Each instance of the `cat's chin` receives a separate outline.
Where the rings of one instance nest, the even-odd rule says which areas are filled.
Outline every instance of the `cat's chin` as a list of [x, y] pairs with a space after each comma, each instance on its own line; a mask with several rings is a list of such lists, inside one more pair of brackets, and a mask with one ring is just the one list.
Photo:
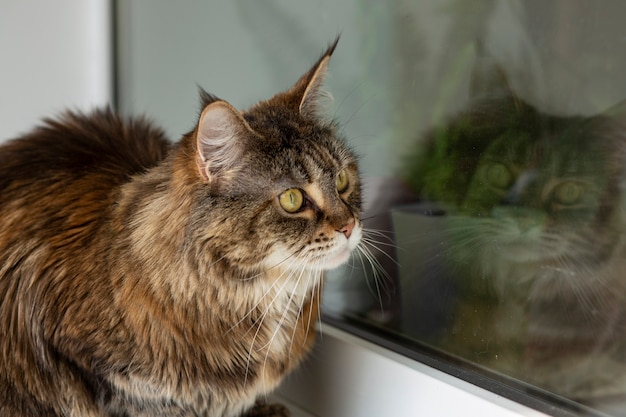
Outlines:
[[327, 254], [322, 255], [309, 259], [301, 259], [295, 262], [291, 261], [292, 258], [288, 255], [279, 253], [271, 255], [267, 260], [267, 270], [283, 270], [300, 271], [305, 270], [317, 272], [334, 269], [347, 262], [353, 249], [347, 243], [345, 246], [336, 249]]
[[316, 269], [330, 270], [338, 267], [344, 264], [350, 258], [351, 250], [347, 245], [346, 247], [324, 258], [322, 262], [316, 266]]

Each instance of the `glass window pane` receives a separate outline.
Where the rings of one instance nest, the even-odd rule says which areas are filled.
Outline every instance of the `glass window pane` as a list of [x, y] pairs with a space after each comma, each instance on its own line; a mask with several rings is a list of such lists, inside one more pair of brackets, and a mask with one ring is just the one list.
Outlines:
[[335, 98], [330, 112], [342, 125], [341, 132], [361, 158], [366, 233], [358, 253], [344, 266], [329, 273], [325, 282], [324, 319], [451, 373], [534, 406], [543, 401], [581, 415], [600, 411], [626, 417], [626, 222], [625, 199], [626, 99], [626, 3], [620, 1], [546, 0], [393, 0], [324, 0], [295, 3], [286, 0], [176, 3], [161, 0], [118, 2], [119, 107], [126, 112], [146, 112], [165, 123], [173, 138], [190, 129], [197, 114], [196, 83], [242, 108], [288, 87], [339, 32], [340, 42], [331, 62], [327, 86]]
[[626, 10], [620, 3], [517, 1], [452, 1], [443, 3], [406, 2], [389, 7], [387, 16], [391, 21], [387, 56], [378, 56], [386, 65], [388, 128], [379, 139], [386, 148], [386, 164], [379, 163], [380, 153], [364, 158], [367, 236], [361, 252], [343, 270], [332, 273], [327, 283], [326, 312], [331, 316], [373, 327], [394, 340], [433, 349], [443, 357], [467, 361], [474, 370], [511, 384], [533, 385], [538, 396], [544, 391], [616, 415], [626, 415], [626, 327], [624, 227], [624, 161], [626, 106], [620, 102], [626, 95], [624, 29], [619, 18]]

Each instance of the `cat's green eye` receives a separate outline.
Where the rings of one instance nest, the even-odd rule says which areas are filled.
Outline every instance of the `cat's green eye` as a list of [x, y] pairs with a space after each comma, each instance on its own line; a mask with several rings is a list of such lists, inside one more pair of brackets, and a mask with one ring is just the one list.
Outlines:
[[282, 192], [279, 196], [279, 203], [284, 210], [289, 213], [295, 213], [301, 209], [304, 203], [304, 196], [301, 190], [296, 188], [292, 188]]
[[505, 189], [509, 187], [512, 183], [514, 178], [513, 174], [509, 168], [505, 165], [501, 163], [491, 163], [486, 169], [485, 174], [485, 178], [488, 184], [494, 187], [501, 189]]
[[337, 175], [335, 179], [336, 187], [337, 191], [341, 193], [342, 192], [346, 191], [349, 185], [349, 177], [347, 171], [343, 168]]
[[553, 193], [553, 197], [554, 201], [562, 205], [566, 206], [570, 206], [575, 204], [579, 202], [583, 196], [583, 186], [576, 182], [571, 181], [567, 181], [560, 184], [554, 188]]

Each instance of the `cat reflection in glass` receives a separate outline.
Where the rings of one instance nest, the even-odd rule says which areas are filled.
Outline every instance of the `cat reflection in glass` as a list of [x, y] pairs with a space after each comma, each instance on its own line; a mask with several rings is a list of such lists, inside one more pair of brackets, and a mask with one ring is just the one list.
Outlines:
[[589, 117], [569, 117], [546, 114], [523, 101], [508, 89], [500, 87], [476, 99], [468, 109], [428, 134], [425, 147], [409, 166], [409, 178], [415, 190], [446, 212], [441, 220], [443, 245], [437, 257], [426, 262], [445, 264], [441, 277], [450, 276], [453, 298], [447, 301], [449, 310], [441, 328], [428, 335], [430, 342], [449, 352], [564, 395], [589, 402], [617, 394], [626, 395], [626, 267], [624, 185], [626, 138], [626, 106], [619, 106], [605, 113]]

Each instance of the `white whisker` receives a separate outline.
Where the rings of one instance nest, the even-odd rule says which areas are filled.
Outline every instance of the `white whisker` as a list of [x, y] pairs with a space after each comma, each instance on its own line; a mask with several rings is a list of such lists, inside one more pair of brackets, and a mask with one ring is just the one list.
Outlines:
[[[263, 326], [263, 323], [268, 314], [277, 298], [279, 297], [288, 283], [292, 275], [291, 273], [287, 278], [283, 280], [281, 287], [277, 290], [275, 295], [269, 302], [267, 306], [260, 316], [259, 320], [254, 322], [250, 329], [244, 334], [246, 334], [256, 325], [257, 329], [254, 335], [250, 346], [246, 363], [246, 378], [244, 381], [244, 386], [247, 381], [247, 378], [249, 370], [250, 361], [252, 356], [252, 352], [255, 350], [254, 347], [256, 340]], [[274, 281], [278, 282], [279, 280]]]
[[[288, 272], [290, 268], [296, 261], [294, 259], [289, 266], [278, 276], [267, 289], [261, 297], [257, 301], [239, 321], [232, 326], [227, 332], [227, 334], [240, 324], [253, 312], [254, 312], [263, 300], [272, 290], [277, 283], [280, 282], [280, 278], [282, 278], [284, 274]], [[250, 329], [243, 335], [245, 336], [251, 329]]]
[[[321, 311], [321, 308], [318, 308], [317, 311], [317, 322], [319, 327], [319, 331], [320, 337], [323, 333], [322, 328]], [[317, 293], [317, 299], [319, 303], [321, 299], [321, 287], [323, 287], [319, 284], [315, 286]]]
[[[383, 304], [382, 297], [378, 283], [378, 278], [375, 273], [373, 278], [376, 286], [376, 291], [371, 285], [370, 280], [365, 277], [365, 282], [370, 292], [371, 293], [376, 296], [378, 300], [381, 305]], [[361, 246], [357, 246], [357, 254], [361, 263], [363, 271], [367, 270], [364, 260], [365, 257], [371, 265], [371, 261], [366, 253], [362, 250]], [[373, 271], [375, 271], [375, 267], [372, 265]]]
[[375, 250], [379, 253], [380, 253], [388, 259], [398, 266], [398, 262], [395, 258], [385, 251], [376, 246], [380, 242], [376, 242], [366, 238], [362, 238], [362, 245], [358, 245], [362, 248], [368, 250], [369, 255], [373, 255], [372, 251], [367, 247], [369, 247]]
[[292, 261], [291, 265], [296, 261], [291, 258], [293, 258], [296, 254], [295, 253], [291, 253], [283, 259], [277, 262], [273, 265], [254, 275], [249, 277], [239, 279], [242, 281], [249, 281], [258, 278], [258, 277], [263, 275], [272, 269], [277, 268], [284, 264], [286, 262], [291, 259]]
[[[389, 293], [387, 288], [386, 283], [390, 283], [393, 281], [392, 278], [369, 248], [365, 245], [358, 245], [357, 250], [364, 255], [370, 264], [372, 268], [372, 273], [377, 281], [379, 277], [383, 283], [385, 283], [386, 293]], [[385, 255], [397, 265], [398, 265], [397, 261], [388, 254], [383, 251], [378, 250]]]

